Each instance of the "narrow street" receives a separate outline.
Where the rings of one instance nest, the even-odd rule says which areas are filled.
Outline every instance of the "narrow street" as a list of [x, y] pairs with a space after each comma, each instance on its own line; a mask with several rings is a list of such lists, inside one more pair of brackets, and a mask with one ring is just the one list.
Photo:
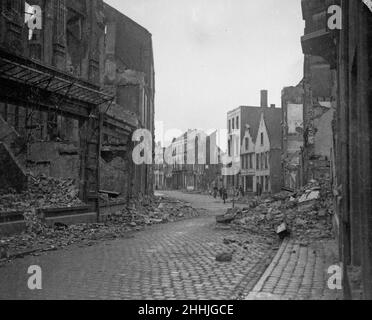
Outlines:
[[[0, 268], [0, 299], [123, 299], [127, 300], [194, 299], [243, 299], [254, 287], [270, 263], [278, 248], [277, 244], [272, 244], [261, 237], [247, 234], [238, 234], [233, 230], [216, 227], [215, 215], [224, 214], [230, 205], [224, 205], [220, 199], [214, 199], [209, 196], [185, 194], [173, 191], [161, 193], [167, 196], [189, 202], [196, 208], [206, 209], [205, 214], [197, 218], [149, 227], [127, 239], [103, 242], [89, 247], [72, 246], [65, 249], [37, 256], [31, 256], [16, 260]], [[235, 251], [232, 262], [216, 262], [216, 255], [229, 249], [222, 241], [227, 236], [241, 237], [248, 242], [247, 248]], [[29, 276], [27, 272], [30, 265], [39, 265], [42, 271], [42, 290], [29, 290], [27, 284]]]

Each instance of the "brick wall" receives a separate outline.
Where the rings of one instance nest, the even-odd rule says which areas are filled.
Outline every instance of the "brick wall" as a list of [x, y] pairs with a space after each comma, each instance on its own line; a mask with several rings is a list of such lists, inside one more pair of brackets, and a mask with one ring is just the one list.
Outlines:
[[4, 144], [0, 142], [0, 188], [13, 188], [17, 190], [17, 191], [21, 191], [27, 188], [27, 175], [17, 162], [10, 150]]

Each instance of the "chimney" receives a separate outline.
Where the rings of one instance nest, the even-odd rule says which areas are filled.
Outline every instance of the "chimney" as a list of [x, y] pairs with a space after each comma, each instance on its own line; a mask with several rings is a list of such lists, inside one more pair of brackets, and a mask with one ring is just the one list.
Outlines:
[[276, 108], [276, 105], [275, 104], [271, 104], [270, 107], [272, 108]]
[[261, 107], [268, 107], [268, 91], [266, 90], [261, 90]]

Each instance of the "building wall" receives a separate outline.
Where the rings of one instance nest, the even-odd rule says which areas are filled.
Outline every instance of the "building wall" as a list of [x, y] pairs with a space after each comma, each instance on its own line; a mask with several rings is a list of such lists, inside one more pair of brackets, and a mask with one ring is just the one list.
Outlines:
[[[49, 1], [35, 0], [32, 4], [41, 6], [43, 14], [43, 30], [35, 30], [32, 39], [28, 40], [29, 32], [24, 23], [24, 1], [0, 1], [0, 45], [15, 54], [31, 58], [48, 66], [52, 66], [75, 77], [112, 91], [117, 97], [107, 110], [108, 105], [102, 105], [100, 111], [122, 122], [111, 125], [104, 121], [106, 139], [105, 152], [101, 160], [101, 185], [110, 190], [117, 191], [121, 190], [122, 194], [152, 194], [153, 182], [152, 166], [134, 166], [131, 160], [131, 153], [134, 146], [131, 142], [131, 134], [137, 127], [145, 128], [154, 133], [154, 97], [155, 91], [154, 68], [151, 33], [124, 15], [99, 0], [61, 0]], [[38, 172], [48, 172], [52, 175], [62, 175], [76, 177], [76, 168], [82, 168], [83, 153], [79, 159], [79, 163], [75, 163], [76, 156], [64, 153], [57, 158], [54, 151], [69, 145], [80, 148], [82, 153], [86, 150], [81, 141], [86, 138], [84, 120], [77, 117], [66, 117], [55, 112], [51, 113], [37, 110], [30, 115], [30, 111], [25, 107], [0, 103], [0, 114], [16, 131], [22, 137], [28, 137], [28, 152], [33, 169]], [[118, 137], [115, 130], [120, 132], [121, 140], [120, 144], [110, 143]], [[50, 154], [33, 154], [34, 150], [40, 151], [53, 150]], [[49, 167], [48, 162], [54, 162]], [[115, 175], [119, 181], [114, 181]], [[107, 154], [112, 151], [113, 156]], [[9, 11], [8, 4], [12, 7]]]
[[130, 190], [130, 185], [127, 184], [130, 179], [130, 174], [127, 169], [129, 160], [124, 157], [119, 156], [115, 156], [111, 161], [107, 161], [103, 158], [101, 158], [100, 163], [101, 169], [100, 167], [102, 177], [100, 186], [101, 190], [112, 191], [120, 193], [120, 197], [125, 199], [128, 197]]
[[[334, 217], [335, 233], [339, 239], [340, 249], [340, 257], [343, 269], [343, 290], [345, 299], [372, 299], [372, 227], [371, 210], [372, 204], [371, 157], [372, 115], [371, 106], [372, 100], [371, 79], [372, 57], [372, 18], [371, 11], [363, 1], [348, 1], [344, 0], [339, 2], [342, 10], [342, 29], [324, 34], [329, 41], [325, 44], [324, 40], [315, 35], [309, 46], [305, 44], [306, 51], [315, 51], [324, 58], [334, 68], [333, 77], [328, 85], [332, 87], [332, 94], [331, 106], [334, 110], [335, 116], [332, 125], [334, 129], [332, 153], [332, 183], [336, 213]], [[326, 4], [319, 1], [303, 1], [303, 10], [307, 25], [313, 25], [314, 4], [319, 6], [326, 16]]]
[[[228, 155], [233, 157], [235, 156], [239, 156], [240, 152], [240, 148], [243, 129], [242, 128], [242, 115], [241, 108], [239, 108], [235, 110], [228, 113], [227, 119], [228, 137], [228, 141], [230, 141], [230, 154], [228, 149]], [[231, 136], [234, 131], [234, 130], [238, 130], [239, 134], [237, 135], [235, 140], [232, 140], [232, 136]]]
[[12, 188], [17, 191], [20, 192], [24, 191], [27, 187], [27, 176], [24, 169], [22, 167], [17, 161], [10, 150], [8, 149], [6, 145], [0, 142], [0, 178], [1, 184], [0, 188], [3, 189]]
[[303, 105], [303, 97], [304, 93], [302, 83], [295, 87], [287, 87], [282, 90], [283, 135], [282, 146], [282, 164], [283, 182], [285, 187], [293, 189], [296, 189], [302, 186], [302, 170], [301, 165], [302, 149], [304, 144]]
[[270, 156], [269, 160], [270, 166], [270, 176], [271, 192], [275, 194], [280, 192], [282, 188], [283, 184], [282, 184], [281, 163], [281, 150], [279, 149], [271, 149], [270, 152]]
[[[236, 127], [236, 118], [239, 117], [239, 133], [237, 138], [238, 142], [237, 152], [239, 160], [239, 174], [224, 177], [224, 182], [228, 189], [237, 188], [246, 184], [246, 177], [251, 176], [253, 172], [247, 172], [247, 170], [242, 167], [242, 161], [245, 154], [245, 150], [240, 150], [244, 143], [244, 138], [247, 128], [249, 128], [253, 143], [256, 147], [255, 151], [257, 155], [257, 144], [260, 138], [258, 132], [260, 128], [262, 118], [265, 117], [266, 129], [266, 140], [271, 142], [268, 152], [271, 148], [281, 150], [281, 137], [282, 133], [281, 126], [281, 110], [277, 108], [273, 105], [271, 108], [267, 107], [267, 91], [263, 90], [261, 93], [261, 107], [242, 106], [229, 112], [227, 116], [227, 120], [235, 119], [235, 125], [234, 130]], [[271, 191], [270, 172], [269, 168], [263, 170], [259, 169], [257, 172], [256, 165], [256, 157], [254, 161], [255, 165], [255, 176], [253, 180], [253, 189], [255, 192], [258, 181], [262, 182], [264, 186], [267, 186], [266, 193]], [[267, 155], [268, 160], [269, 155]]]
[[371, 81], [372, 59], [372, 16], [370, 11], [362, 1], [342, 1], [343, 27], [340, 31], [338, 69], [338, 104], [336, 112], [335, 165], [336, 172], [334, 186], [336, 196], [335, 201], [339, 224], [339, 234], [341, 258], [344, 268], [344, 280], [343, 287], [346, 298], [352, 298], [353, 287], [348, 280], [351, 270], [360, 282], [361, 286], [362, 298], [368, 300], [372, 299], [372, 224], [371, 214], [372, 200], [371, 162], [372, 112], [371, 108], [372, 100]]
[[[255, 179], [256, 169], [256, 163], [255, 142], [250, 133], [250, 129], [246, 127], [245, 135], [243, 136], [241, 148], [241, 163], [242, 167], [241, 174], [241, 184], [245, 192], [252, 192], [256, 191], [256, 183], [254, 183]], [[248, 148], [246, 148], [246, 139], [248, 139]]]
[[[279, 192], [281, 187], [280, 178], [279, 179], [279, 187], [278, 184], [278, 179], [277, 175], [281, 176], [281, 167], [273, 166], [274, 163], [273, 160], [278, 160], [276, 156], [277, 154], [274, 149], [271, 145], [267, 127], [265, 123], [264, 114], [262, 113], [256, 141], [255, 145], [256, 161], [256, 177], [255, 184], [257, 189], [258, 182], [261, 184], [263, 192]], [[257, 155], [259, 160], [258, 167], [257, 166]], [[263, 141], [261, 140], [263, 136]], [[280, 164], [280, 157], [279, 162]]]
[[[134, 116], [138, 119], [137, 128], [143, 128], [149, 130], [154, 138], [154, 96], [155, 92], [154, 69], [151, 34], [145, 29], [123, 14], [106, 4], [104, 4], [104, 10], [106, 27], [105, 44], [105, 54], [104, 63], [105, 67], [104, 78], [105, 87], [109, 88], [116, 93], [116, 97], [114, 107], [114, 111], [111, 116], [127, 121], [129, 115]], [[135, 165], [130, 161], [134, 144], [125, 150], [122, 156], [122, 164], [126, 166], [123, 170], [122, 168], [115, 169], [116, 166], [110, 166], [111, 170], [108, 175], [113, 175], [117, 169], [129, 173], [125, 175], [118, 175], [123, 179], [121, 184], [125, 184], [125, 179], [130, 179], [129, 191], [132, 196], [140, 194], [149, 195], [153, 193], [154, 182], [153, 165]], [[155, 148], [152, 151], [152, 158], [155, 159]], [[130, 133], [126, 135], [131, 139]], [[152, 144], [155, 145], [154, 139]]]
[[[34, 0], [32, 4], [41, 6], [43, 22], [41, 30], [34, 30], [31, 38], [29, 40], [29, 30], [25, 22], [25, 1], [1, 1], [0, 6], [0, 45], [12, 54], [32, 59], [41, 63], [46, 66], [51, 66], [78, 78], [100, 85], [101, 81], [99, 76], [102, 72], [103, 43], [104, 29], [102, 14], [102, 0], [85, 1], [81, 0], [77, 1], [68, 0], [50, 1]], [[21, 105], [14, 105], [0, 102], [0, 113], [9, 126], [13, 128], [20, 138], [25, 140], [27, 147], [23, 149], [23, 153], [17, 155], [17, 159], [36, 172], [46, 172], [55, 177], [70, 176], [79, 180], [77, 171], [80, 166], [79, 154], [72, 156], [67, 152], [55, 153], [56, 150], [63, 150], [67, 144], [76, 149], [80, 145], [79, 124], [79, 117], [64, 116], [57, 112], [46, 112], [35, 108], [31, 110], [29, 106]], [[8, 10], [7, 4], [11, 4], [12, 10]]]
[[79, 185], [80, 169], [80, 159], [79, 148], [70, 143], [38, 142], [34, 142], [29, 145], [30, 154], [28, 158], [28, 167], [36, 174], [44, 174], [56, 178], [67, 179], [69, 178], [74, 179], [76, 185]]
[[318, 111], [319, 115], [314, 118], [314, 125], [317, 130], [314, 137], [314, 151], [315, 155], [318, 155], [325, 158], [330, 158], [331, 151], [333, 144], [333, 136], [332, 125], [334, 118], [334, 110], [329, 102], [328, 106], [322, 107], [314, 108], [316, 113]]
[[[304, 183], [318, 176], [317, 169], [311, 162], [313, 160], [324, 161], [322, 167], [327, 166], [330, 170], [330, 160], [333, 143], [333, 133], [332, 124], [334, 111], [332, 102], [334, 99], [332, 96], [335, 76], [334, 71], [331, 70], [330, 65], [324, 58], [317, 56], [305, 55], [304, 80], [304, 154], [303, 152], [305, 166], [304, 171]], [[326, 177], [329, 178], [329, 173]]]
[[163, 170], [166, 188], [172, 189], [176, 189], [205, 191], [209, 190], [215, 186], [222, 186], [222, 153], [220, 149], [216, 144], [217, 139], [216, 132], [208, 136], [201, 130], [189, 130], [177, 138], [174, 138], [172, 142], [168, 147], [164, 149], [164, 157], [165, 163], [159, 170]]

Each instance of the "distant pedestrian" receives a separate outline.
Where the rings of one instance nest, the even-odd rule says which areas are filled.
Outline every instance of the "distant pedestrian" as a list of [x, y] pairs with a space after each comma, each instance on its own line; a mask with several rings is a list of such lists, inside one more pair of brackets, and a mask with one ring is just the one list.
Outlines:
[[239, 189], [241, 196], [242, 197], [244, 198], [244, 190], [242, 186], [240, 186]]
[[218, 190], [217, 186], [215, 186], [213, 190], [213, 197], [216, 199], [217, 198]]
[[238, 197], [239, 197], [240, 190], [238, 186], [236, 186], [235, 189], [235, 196]]
[[256, 190], [257, 197], [261, 197], [262, 193], [262, 186], [258, 181], [257, 186], [257, 192]]
[[222, 196], [224, 203], [225, 205], [226, 203], [226, 201], [228, 197], [226, 188], [224, 187], [223, 186], [223, 191], [222, 192], [223, 196]]

